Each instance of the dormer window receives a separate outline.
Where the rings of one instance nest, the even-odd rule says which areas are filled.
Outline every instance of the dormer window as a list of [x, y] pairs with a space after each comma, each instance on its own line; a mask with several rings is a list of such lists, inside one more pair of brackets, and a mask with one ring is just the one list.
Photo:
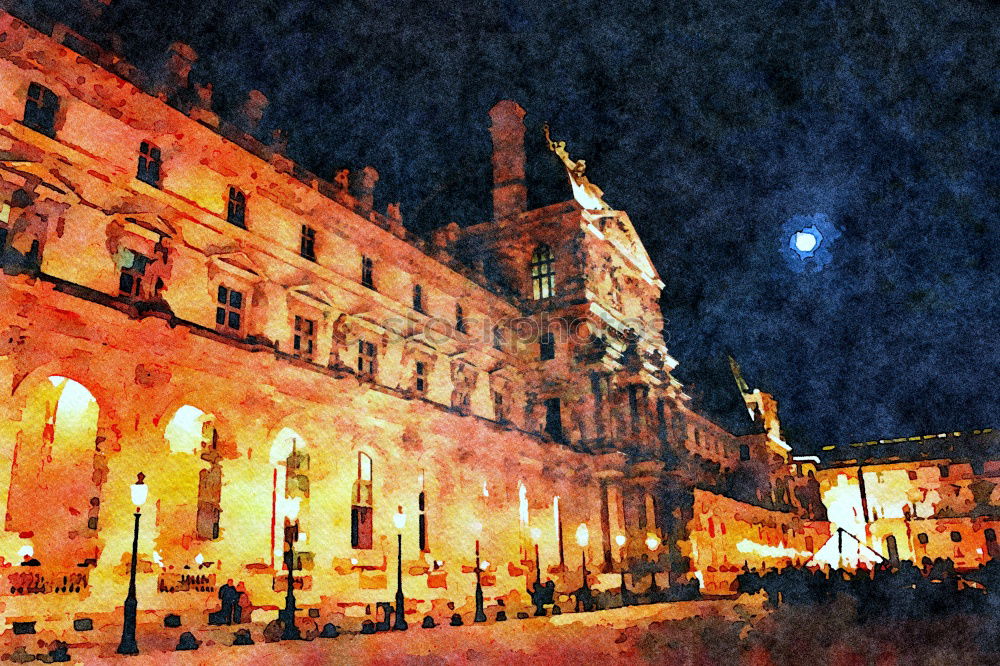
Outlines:
[[235, 226], [246, 229], [246, 195], [240, 190], [234, 187], [230, 187], [227, 208], [227, 221]]
[[535, 250], [532, 256], [530, 266], [534, 299], [538, 300], [550, 298], [554, 295], [554, 259], [550, 249], [546, 244], [541, 244]]
[[315, 229], [307, 225], [302, 225], [300, 237], [300, 256], [311, 261], [316, 261], [315, 245], [316, 233]]
[[412, 302], [414, 310], [420, 313], [425, 313], [425, 308], [423, 294], [421, 285], [413, 284]]
[[160, 188], [161, 168], [161, 152], [159, 148], [149, 142], [143, 141], [140, 146], [140, 151], [136, 178], [154, 187]]
[[375, 290], [373, 275], [373, 261], [370, 257], [362, 256], [362, 264], [361, 283], [364, 287]]
[[37, 83], [30, 83], [24, 110], [24, 125], [51, 138], [55, 138], [55, 121], [59, 106], [59, 98], [49, 89]]

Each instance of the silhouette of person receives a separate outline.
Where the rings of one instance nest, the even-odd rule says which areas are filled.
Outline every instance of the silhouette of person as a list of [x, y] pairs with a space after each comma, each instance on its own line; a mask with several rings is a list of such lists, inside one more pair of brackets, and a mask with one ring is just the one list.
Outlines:
[[237, 604], [239, 597], [239, 593], [233, 585], [233, 580], [229, 579], [226, 584], [220, 587], [218, 594], [222, 604], [221, 617], [222, 623], [229, 625], [233, 623], [234, 615], [237, 609]]

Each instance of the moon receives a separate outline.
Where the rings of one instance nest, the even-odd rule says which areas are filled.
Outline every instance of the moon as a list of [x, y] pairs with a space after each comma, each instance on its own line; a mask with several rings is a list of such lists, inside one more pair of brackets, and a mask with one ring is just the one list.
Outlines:
[[799, 252], [806, 253], [811, 252], [817, 247], [817, 239], [815, 235], [806, 231], [801, 231], [796, 233], [794, 239], [795, 247]]

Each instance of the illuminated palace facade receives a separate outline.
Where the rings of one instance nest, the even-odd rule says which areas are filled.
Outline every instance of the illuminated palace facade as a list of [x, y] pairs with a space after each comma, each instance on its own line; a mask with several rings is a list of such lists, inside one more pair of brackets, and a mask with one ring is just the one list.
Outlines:
[[[373, 210], [374, 168], [324, 181], [284, 156], [280, 136], [267, 144], [252, 136], [266, 101], [252, 92], [238, 125], [223, 120], [212, 110], [211, 87], [190, 84], [193, 50], [175, 43], [156, 84], [116, 56], [59, 24], [43, 32], [6, 13], [0, 15], [0, 387], [1, 500], [6, 506], [0, 541], [0, 610], [6, 620], [112, 612], [121, 602], [128, 578], [133, 524], [129, 487], [142, 471], [149, 489], [139, 534], [138, 606], [147, 612], [202, 612], [217, 605], [216, 588], [229, 579], [244, 583], [255, 606], [281, 605], [285, 524], [298, 524], [294, 570], [299, 606], [361, 618], [393, 593], [397, 512], [403, 511], [403, 586], [413, 614], [465, 609], [472, 599], [475, 546], [479, 541], [487, 603], [516, 606], [536, 576], [535, 543], [543, 575], [565, 592], [580, 587], [583, 548], [594, 588], [618, 586], [617, 571], [643, 565], [661, 571], [661, 586], [697, 577], [707, 592], [728, 592], [739, 567], [805, 563], [831, 539], [820, 493], [841, 482], [810, 462], [790, 458], [772, 397], [738, 380], [758, 434], [735, 436], [691, 409], [664, 341], [658, 303], [663, 285], [624, 211], [611, 210], [561, 142], [549, 140], [553, 160], [562, 160], [572, 197], [562, 204], [527, 210], [523, 109], [505, 100], [489, 111], [493, 147], [493, 219], [471, 227], [445, 226], [424, 240], [405, 230], [398, 206]], [[638, 574], [629, 580], [640, 592], [647, 583]]]

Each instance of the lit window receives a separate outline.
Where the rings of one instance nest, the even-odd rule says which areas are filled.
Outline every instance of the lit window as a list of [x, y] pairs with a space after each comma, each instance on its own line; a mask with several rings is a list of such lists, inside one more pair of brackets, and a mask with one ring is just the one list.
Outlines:
[[416, 361], [415, 366], [415, 388], [418, 393], [423, 394], [426, 392], [427, 380], [427, 367], [425, 361]]
[[363, 340], [358, 340], [358, 352], [357, 367], [358, 375], [363, 378], [371, 380], [375, 376], [377, 365], [377, 356], [376, 347], [374, 343]]
[[243, 300], [243, 294], [239, 291], [219, 285], [218, 289], [216, 315], [216, 323], [218, 328], [238, 333], [242, 330]]
[[373, 259], [362, 255], [362, 269], [361, 282], [364, 287], [375, 290], [373, 278]]
[[366, 453], [358, 452], [358, 472], [352, 499], [351, 526], [351, 538], [352, 548], [359, 549], [371, 549], [373, 541], [373, 503], [372, 480], [372, 460]]
[[227, 207], [227, 221], [235, 226], [246, 228], [246, 195], [238, 189], [230, 186]]
[[456, 330], [459, 332], [464, 334], [467, 333], [467, 328], [466, 321], [463, 310], [461, 304], [456, 303], [456, 312], [455, 316], [456, 324]]
[[300, 255], [311, 261], [316, 261], [315, 246], [315, 242], [316, 234], [315, 229], [307, 225], [301, 225], [300, 248]]
[[140, 154], [138, 160], [137, 179], [142, 181], [154, 187], [160, 187], [161, 169], [161, 152], [159, 148], [148, 142], [143, 141], [140, 146]]
[[52, 91], [37, 83], [30, 83], [24, 111], [24, 125], [51, 138], [55, 138], [55, 120], [59, 105], [59, 99]]
[[143, 280], [147, 267], [153, 260], [140, 254], [126, 250], [126, 265], [121, 266], [119, 281], [119, 294], [132, 299], [137, 299], [141, 298]]
[[412, 302], [414, 310], [421, 313], [425, 313], [422, 289], [420, 284], [413, 285]]
[[555, 358], [555, 346], [554, 335], [550, 332], [546, 332], [541, 335], [539, 343], [540, 347], [540, 361], [551, 360]]
[[533, 288], [533, 298], [537, 300], [549, 298], [554, 295], [554, 260], [550, 248], [543, 244], [537, 247], [532, 256], [530, 265]]
[[316, 321], [296, 315], [294, 321], [293, 355], [298, 358], [303, 358], [308, 360], [312, 360], [314, 352], [316, 335]]

